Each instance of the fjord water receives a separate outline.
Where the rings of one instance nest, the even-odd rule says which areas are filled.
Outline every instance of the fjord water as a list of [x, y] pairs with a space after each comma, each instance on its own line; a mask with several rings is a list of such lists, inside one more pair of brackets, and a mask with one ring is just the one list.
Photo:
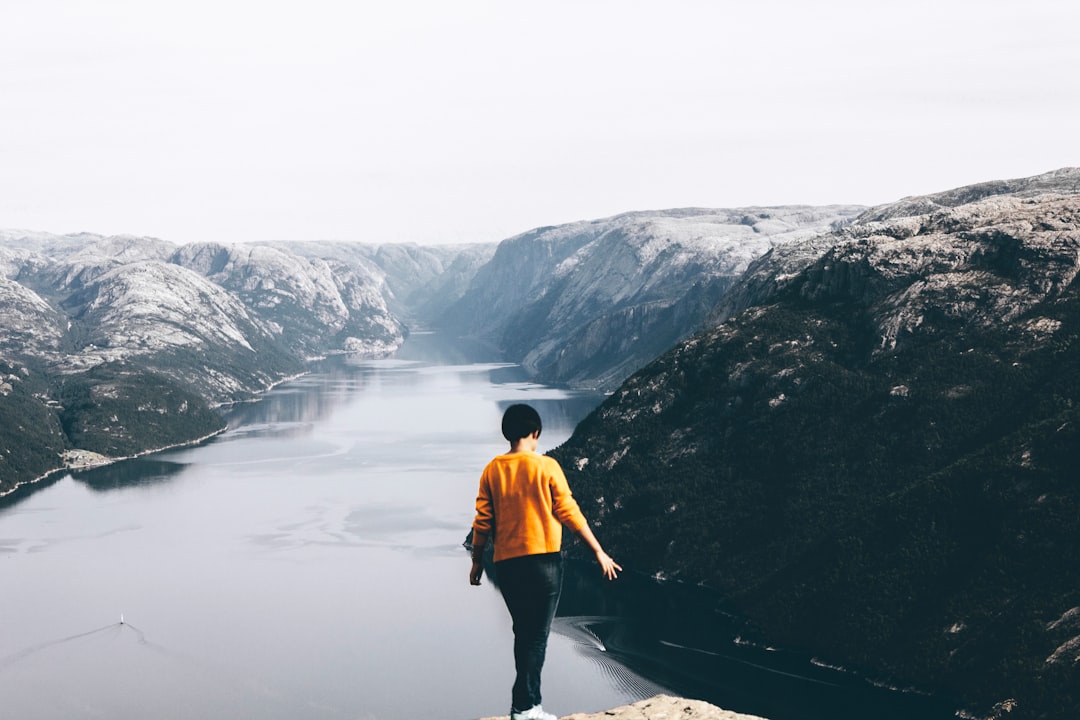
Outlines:
[[[561, 442], [602, 397], [527, 383], [518, 369], [445, 344], [435, 335], [415, 335], [395, 358], [384, 360], [330, 359], [306, 375], [230, 412], [230, 430], [209, 442], [66, 477], [0, 508], [0, 699], [0, 716], [24, 719], [112, 718], [464, 719], [506, 713], [513, 674], [510, 622], [493, 582], [468, 586], [468, 555], [461, 545], [471, 520], [477, 479], [484, 462], [505, 448], [497, 427], [503, 409], [512, 402], [532, 402], [545, 419], [541, 451]], [[932, 699], [885, 691], [844, 673], [744, 641], [746, 634], [713, 598], [688, 588], [662, 586], [631, 571], [608, 586], [593, 567], [571, 564], [544, 674], [545, 707], [559, 714], [596, 711], [665, 691], [695, 695], [723, 706], [774, 718], [949, 717], [946, 708]]]

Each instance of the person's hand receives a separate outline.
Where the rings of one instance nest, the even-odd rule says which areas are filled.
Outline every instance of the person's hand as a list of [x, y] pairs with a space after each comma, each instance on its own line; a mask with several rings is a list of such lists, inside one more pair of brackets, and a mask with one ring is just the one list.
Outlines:
[[483, 574], [483, 562], [479, 559], [473, 559], [469, 578], [471, 585], [477, 586], [481, 584], [481, 578]]
[[608, 555], [601, 550], [596, 553], [597, 560], [601, 566], [602, 574], [609, 580], [617, 579], [617, 571], [622, 571], [622, 567], [619, 565]]

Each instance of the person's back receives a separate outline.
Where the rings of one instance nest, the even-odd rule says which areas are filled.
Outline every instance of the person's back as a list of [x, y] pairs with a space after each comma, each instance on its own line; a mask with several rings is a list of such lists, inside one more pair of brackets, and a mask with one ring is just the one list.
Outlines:
[[489, 463], [482, 476], [482, 496], [489, 498], [491, 515], [499, 518], [494, 545], [494, 558], [496, 562], [524, 555], [558, 552], [561, 547], [563, 523], [576, 532], [587, 523], [572, 496], [558, 463], [552, 458], [532, 452], [517, 452], [498, 456]]
[[499, 587], [513, 620], [515, 638], [514, 651], [517, 674], [512, 693], [511, 720], [555, 720], [555, 716], [543, 711], [541, 704], [540, 679], [550, 627], [560, 596], [563, 576], [561, 553], [562, 525], [567, 525], [592, 548], [605, 576], [612, 580], [621, 568], [601, 548], [574, 499], [561, 468], [553, 458], [537, 454], [536, 449], [542, 427], [539, 415], [530, 405], [511, 405], [503, 415], [502, 433], [510, 443], [510, 451], [491, 460], [481, 475], [473, 527], [473, 559], [469, 583], [479, 585], [483, 572], [482, 555], [490, 537], [493, 542]]

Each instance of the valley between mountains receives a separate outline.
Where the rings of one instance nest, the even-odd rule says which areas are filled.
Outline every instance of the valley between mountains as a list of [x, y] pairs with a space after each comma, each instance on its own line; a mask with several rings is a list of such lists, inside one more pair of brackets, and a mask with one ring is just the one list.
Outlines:
[[159, 239], [0, 230], [0, 495], [54, 472], [199, 440], [223, 429], [218, 407], [251, 399], [329, 353], [391, 354], [412, 330], [434, 328], [489, 344], [543, 382], [608, 390], [611, 396], [555, 451], [586, 514], [622, 564], [661, 579], [715, 587], [758, 626], [768, 642], [808, 651], [891, 685], [950, 696], [966, 716], [981, 718], [1080, 718], [1080, 283], [1080, 169], [1068, 168], [1030, 178], [994, 181], [872, 208], [845, 205], [659, 210], [532, 230], [494, 245], [428, 246], [322, 242], [175, 245]]

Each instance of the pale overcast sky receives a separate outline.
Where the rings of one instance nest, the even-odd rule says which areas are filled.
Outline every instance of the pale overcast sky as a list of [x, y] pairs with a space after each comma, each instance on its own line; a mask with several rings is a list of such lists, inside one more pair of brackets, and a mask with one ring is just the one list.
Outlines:
[[296, 0], [0, 0], [0, 228], [156, 236], [176, 242], [324, 239], [424, 243], [495, 241], [537, 226], [603, 217], [626, 211], [677, 207], [848, 203], [875, 204], [986, 180], [1021, 177], [1080, 163], [1080, 3], [1063, 0], [827, 0], [485, 1], [477, 0]]

